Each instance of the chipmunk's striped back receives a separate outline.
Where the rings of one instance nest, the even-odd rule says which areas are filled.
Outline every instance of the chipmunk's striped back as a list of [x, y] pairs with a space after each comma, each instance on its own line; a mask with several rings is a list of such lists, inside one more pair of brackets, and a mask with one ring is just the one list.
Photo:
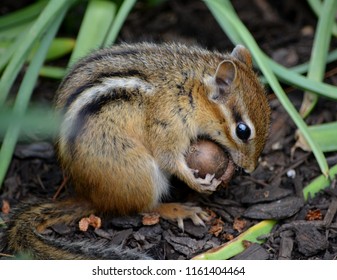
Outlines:
[[[160, 45], [144, 43], [133, 45], [125, 44], [108, 49], [100, 50], [81, 60], [72, 68], [60, 86], [56, 101], [56, 106], [64, 116], [60, 134], [61, 143], [67, 143], [68, 150], [73, 152], [76, 139], [82, 132], [88, 119], [93, 115], [97, 115], [104, 106], [119, 106], [122, 102], [135, 104], [139, 107], [145, 105], [151, 96], [169, 94], [170, 89], [176, 90], [181, 84], [180, 91], [185, 96], [182, 87], [189, 77], [201, 80], [205, 77], [210, 77], [216, 67], [226, 56], [219, 53], [210, 52], [200, 48], [176, 44], [166, 44]], [[66, 149], [65, 144], [61, 149]]]

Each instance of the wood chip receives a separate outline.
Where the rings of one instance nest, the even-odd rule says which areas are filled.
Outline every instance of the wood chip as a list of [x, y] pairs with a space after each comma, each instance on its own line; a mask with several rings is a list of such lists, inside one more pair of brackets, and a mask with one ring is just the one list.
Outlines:
[[295, 228], [297, 245], [298, 247], [298, 251], [302, 254], [307, 257], [317, 254], [317, 253], [326, 249], [328, 245], [328, 242], [326, 237], [325, 234], [321, 233], [313, 224], [306, 224], [308, 225], [303, 225]]
[[329, 206], [328, 210], [324, 218], [324, 224], [327, 226], [329, 226], [331, 223], [337, 211], [337, 198], [333, 196], [332, 201]]
[[72, 228], [69, 226], [63, 223], [58, 223], [50, 227], [54, 230], [54, 231], [61, 235], [66, 235], [72, 232]]
[[292, 190], [278, 187], [276, 187], [273, 185], [269, 185], [263, 188], [253, 187], [253, 188], [250, 186], [245, 189], [247, 190], [245, 193], [240, 199], [241, 202], [246, 204], [255, 204], [261, 202], [268, 202], [278, 200], [288, 196], [292, 194]]
[[269, 254], [262, 246], [257, 243], [253, 243], [248, 246], [246, 250], [232, 258], [234, 260], [266, 260], [269, 258]]
[[248, 218], [257, 219], [274, 219], [278, 220], [290, 217], [297, 213], [300, 210], [304, 203], [302, 199], [297, 197], [288, 197], [269, 203], [257, 204], [250, 207], [244, 212], [243, 216]]
[[170, 230], [168, 231], [163, 233], [163, 236], [166, 241], [174, 248], [174, 250], [188, 257], [190, 257], [198, 252], [202, 250], [205, 245], [206, 241], [204, 240], [198, 240], [188, 237], [181, 237], [177, 236], [174, 234]]
[[294, 244], [294, 240], [292, 236], [293, 234], [294, 233], [290, 230], [289, 230], [282, 232], [280, 235], [281, 238], [279, 251], [278, 258], [278, 259], [283, 260], [290, 260], [291, 258], [292, 253]]

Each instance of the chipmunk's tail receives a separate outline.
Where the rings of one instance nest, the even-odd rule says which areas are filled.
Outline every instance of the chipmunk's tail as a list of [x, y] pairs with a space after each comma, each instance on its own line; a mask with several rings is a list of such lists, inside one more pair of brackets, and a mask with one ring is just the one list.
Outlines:
[[146, 255], [120, 248], [106, 240], [102, 241], [95, 241], [84, 239], [79, 241], [53, 237], [48, 234], [42, 234], [47, 228], [59, 224], [70, 224], [78, 221], [82, 218], [94, 213], [94, 210], [88, 203], [70, 200], [60, 202], [30, 203], [22, 203], [19, 208], [15, 209], [8, 225], [4, 239], [5, 247], [4, 251], [15, 254], [19, 253], [27, 255], [35, 259], [58, 259], [62, 260], [77, 259], [150, 259]]

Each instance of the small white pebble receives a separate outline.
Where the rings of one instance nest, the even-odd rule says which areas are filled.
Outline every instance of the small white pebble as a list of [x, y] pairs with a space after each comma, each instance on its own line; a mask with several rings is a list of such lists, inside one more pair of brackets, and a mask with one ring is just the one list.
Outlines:
[[286, 174], [287, 174], [288, 177], [294, 179], [296, 176], [296, 171], [293, 169], [289, 169]]
[[282, 146], [280, 142], [275, 142], [272, 146], [272, 150], [274, 151], [282, 149]]

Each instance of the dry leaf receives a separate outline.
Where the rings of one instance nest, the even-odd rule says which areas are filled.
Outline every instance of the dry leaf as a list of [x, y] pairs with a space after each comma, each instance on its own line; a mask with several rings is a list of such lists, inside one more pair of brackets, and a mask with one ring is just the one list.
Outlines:
[[242, 243], [242, 245], [245, 247], [243, 248], [247, 248], [246, 249], [252, 245], [252, 242], [247, 240], [243, 240]]
[[292, 148], [291, 149], [292, 156], [295, 151], [297, 147], [303, 150], [304, 151], [310, 152], [311, 150], [310, 146], [305, 139], [303, 135], [300, 131], [301, 130], [297, 130], [295, 133], [296, 142]]
[[308, 211], [306, 216], [305, 219], [309, 221], [320, 220], [324, 219], [323, 218], [323, 216], [320, 210], [321, 209], [317, 209], [313, 210], [310, 210]]
[[233, 229], [237, 230], [239, 233], [243, 231], [246, 226], [247, 222], [246, 220], [238, 218], [237, 217], [234, 221], [233, 225]]
[[213, 224], [210, 228], [208, 232], [211, 234], [212, 234], [216, 237], [218, 237], [221, 232], [222, 232], [224, 223], [220, 218], [218, 219], [216, 219], [213, 223]]
[[215, 212], [210, 209], [207, 208], [206, 211], [210, 218], [210, 220], [214, 220], [212, 219], [216, 218], [216, 216], [217, 216]]
[[223, 236], [224, 239], [228, 241], [235, 239], [233, 238], [235, 237], [231, 234], [227, 233], [226, 232]]

